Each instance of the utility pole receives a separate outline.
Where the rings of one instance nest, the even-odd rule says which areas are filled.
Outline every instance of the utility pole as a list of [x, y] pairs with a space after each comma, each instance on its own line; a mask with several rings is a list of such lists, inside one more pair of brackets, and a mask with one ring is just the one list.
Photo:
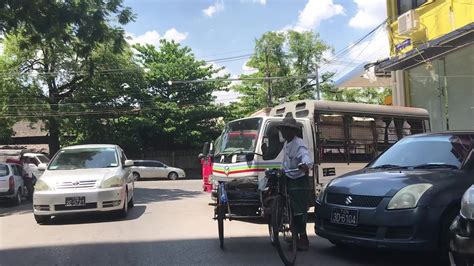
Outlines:
[[267, 94], [268, 99], [267, 102], [267, 107], [272, 107], [272, 80], [267, 78], [270, 78], [269, 63], [268, 52], [267, 48], [265, 48], [265, 52], [266, 70], [266, 75], [268, 83]]
[[317, 64], [316, 66], [315, 72], [316, 80], [316, 99], [319, 100], [321, 99], [320, 90], [319, 73], [319, 68]]

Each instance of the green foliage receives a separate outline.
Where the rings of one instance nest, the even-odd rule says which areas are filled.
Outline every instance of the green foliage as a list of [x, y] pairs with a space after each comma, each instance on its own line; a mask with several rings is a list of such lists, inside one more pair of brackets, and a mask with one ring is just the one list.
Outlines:
[[[269, 105], [273, 105], [278, 103], [283, 100], [292, 100], [312, 98], [316, 89], [314, 85], [309, 83], [307, 77], [314, 74], [317, 67], [321, 64], [323, 60], [322, 56], [324, 52], [331, 51], [331, 48], [320, 39], [318, 35], [312, 32], [303, 32], [289, 31], [285, 33], [277, 32], [267, 32], [260, 39], [256, 40], [255, 50], [254, 54], [247, 63], [247, 66], [255, 69], [256, 73], [249, 75], [241, 75], [242, 78], [283, 77], [288, 77], [303, 76], [304, 78], [295, 79], [293, 78], [283, 79], [269, 83], [268, 81], [245, 81], [238, 85], [233, 86], [232, 89], [239, 92], [244, 95], [241, 99], [241, 102], [233, 105], [238, 115], [247, 115]], [[272, 91], [272, 99], [271, 104], [268, 100], [268, 89], [271, 85]], [[325, 85], [323, 79], [322, 86]]]
[[[9, 73], [14, 73], [10, 78], [15, 82], [16, 95], [22, 95], [29, 103], [28, 110], [9, 110], [20, 114], [35, 111], [38, 104], [42, 112], [59, 114], [61, 104], [68, 102], [83, 88], [98, 78], [98, 70], [94, 57], [98, 50], [119, 53], [126, 47], [123, 29], [119, 26], [132, 21], [134, 17], [130, 9], [122, 6], [123, 0], [95, 1], [89, 0], [54, 1], [40, 0], [35, 1], [17, 0], [8, 0], [0, 3], [0, 30], [5, 36], [5, 56], [8, 62], [4, 65]], [[49, 141], [50, 151], [54, 153], [59, 147], [59, 139], [63, 130], [61, 126], [61, 120], [54, 116], [48, 116], [45, 122], [49, 133]], [[114, 68], [111, 64], [106, 69]], [[25, 104], [21, 100], [17, 104]]]

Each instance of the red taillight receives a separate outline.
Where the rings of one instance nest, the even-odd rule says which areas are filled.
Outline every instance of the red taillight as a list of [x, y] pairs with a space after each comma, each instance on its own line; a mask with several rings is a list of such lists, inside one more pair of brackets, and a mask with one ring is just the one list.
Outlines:
[[13, 176], [10, 176], [9, 181], [9, 189], [14, 189], [14, 180]]

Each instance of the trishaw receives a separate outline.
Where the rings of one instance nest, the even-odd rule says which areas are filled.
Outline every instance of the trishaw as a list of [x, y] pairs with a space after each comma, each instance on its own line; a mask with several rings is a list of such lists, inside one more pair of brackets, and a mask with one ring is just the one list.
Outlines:
[[224, 220], [235, 220], [254, 223], [267, 224], [271, 242], [277, 249], [280, 257], [285, 265], [294, 265], [297, 253], [297, 242], [298, 238], [293, 223], [291, 200], [287, 190], [285, 173], [292, 171], [297, 171], [297, 169], [285, 171], [280, 169], [269, 169], [265, 171], [265, 178], [260, 181], [256, 191], [254, 184], [237, 180], [232, 180], [221, 178], [214, 178], [215, 182], [218, 182], [214, 213], [214, 218], [218, 223], [218, 228], [220, 247], [224, 249]]

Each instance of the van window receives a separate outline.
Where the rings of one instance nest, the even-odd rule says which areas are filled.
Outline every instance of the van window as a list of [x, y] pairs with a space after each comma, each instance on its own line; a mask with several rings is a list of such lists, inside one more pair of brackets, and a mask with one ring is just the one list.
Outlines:
[[8, 166], [4, 164], [0, 164], [0, 176], [5, 176], [9, 175], [9, 170]]
[[367, 116], [353, 116], [348, 118], [349, 137], [349, 160], [353, 162], [364, 162], [369, 161], [373, 159], [375, 154], [375, 150], [374, 143], [375, 145], [374, 136], [375, 118]]
[[317, 124], [318, 134], [318, 152], [319, 160], [323, 162], [347, 162], [346, 149], [346, 134], [344, 118], [343, 114], [321, 114], [318, 118]]
[[264, 135], [262, 146], [263, 160], [272, 160], [276, 159], [281, 152], [283, 148], [285, 142], [276, 126], [277, 126], [278, 122], [273, 122], [268, 125]]

